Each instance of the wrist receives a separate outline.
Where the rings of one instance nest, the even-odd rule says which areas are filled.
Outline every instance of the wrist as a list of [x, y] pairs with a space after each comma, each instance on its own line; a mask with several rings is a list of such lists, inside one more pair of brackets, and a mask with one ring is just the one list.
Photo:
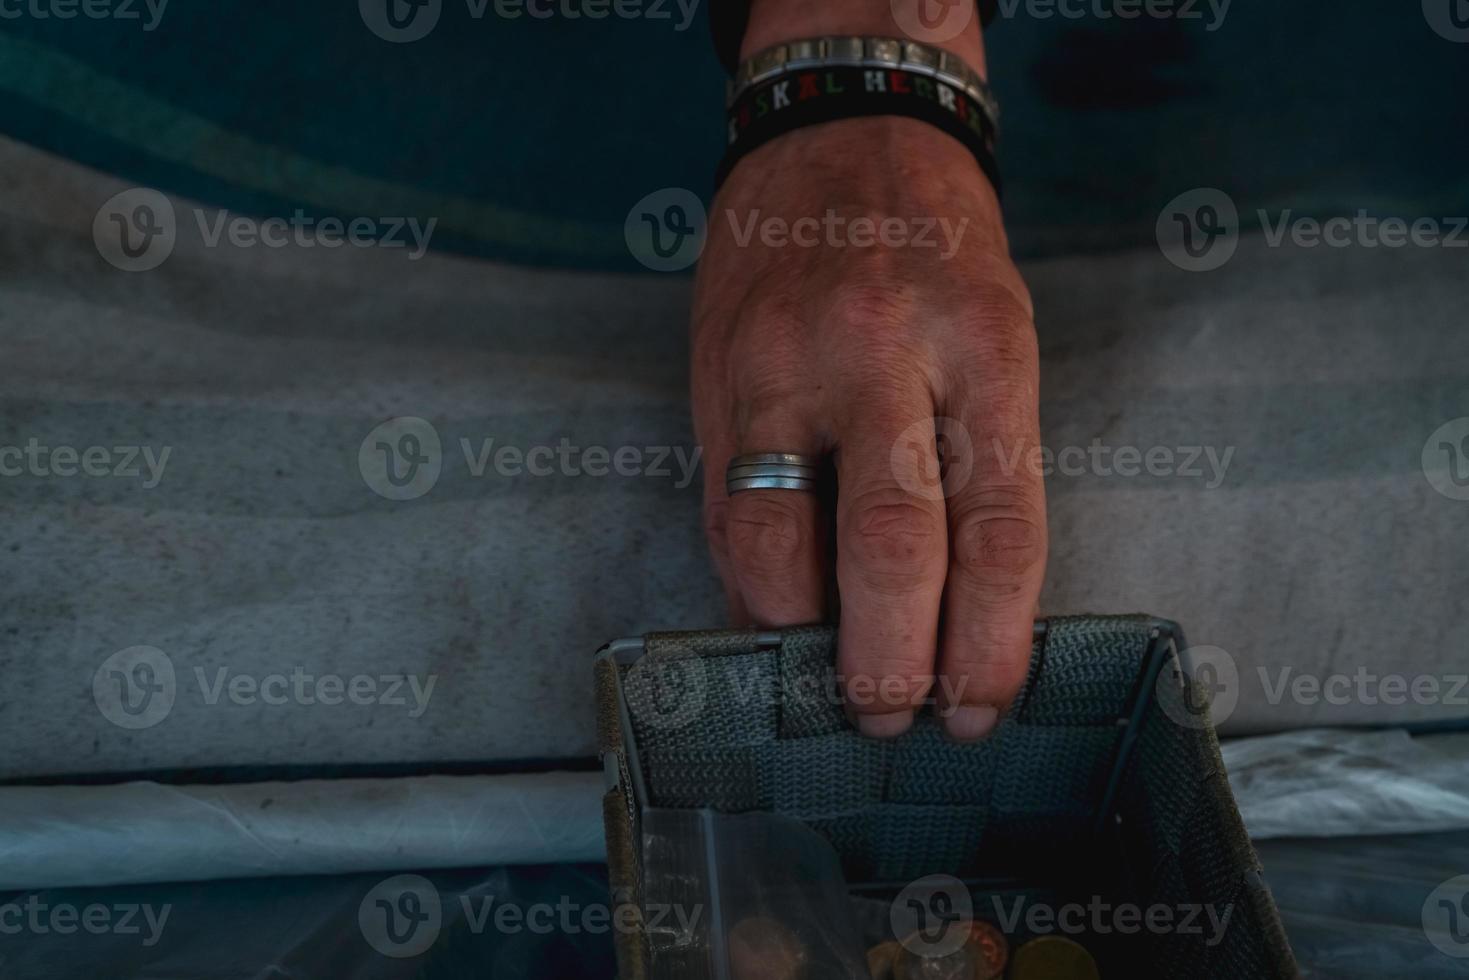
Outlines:
[[[749, 18], [740, 51], [741, 61], [775, 45], [791, 41], [828, 36], [863, 36], [909, 38], [895, 19], [892, 0], [751, 0]], [[910, 38], [948, 51], [960, 58], [983, 77], [987, 77], [980, 20], [971, 0], [961, 0], [953, 9], [968, 12], [968, 21], [956, 36], [943, 40]], [[929, 0], [911, 0], [918, 5]]]

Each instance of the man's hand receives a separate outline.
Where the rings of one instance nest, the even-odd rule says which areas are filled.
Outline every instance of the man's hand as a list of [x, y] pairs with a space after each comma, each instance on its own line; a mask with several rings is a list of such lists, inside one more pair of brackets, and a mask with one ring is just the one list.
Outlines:
[[[841, 600], [839, 671], [860, 730], [877, 738], [899, 734], [911, 724], [914, 707], [932, 693], [951, 736], [968, 741], [988, 733], [1025, 678], [1046, 553], [1045, 494], [1031, 455], [1038, 445], [1038, 353], [1029, 295], [1010, 259], [995, 193], [963, 145], [914, 119], [875, 117], [840, 121], [793, 131], [754, 151], [735, 168], [711, 210], [709, 238], [698, 273], [693, 320], [692, 380], [695, 422], [707, 458], [705, 501], [708, 533], [735, 620], [772, 627], [822, 620], [826, 578], [835, 573]], [[757, 451], [833, 455], [837, 472], [835, 569], [827, 567], [824, 529], [828, 522], [815, 495], [784, 490], [725, 494], [723, 473], [730, 456]], [[939, 426], [950, 477], [940, 484], [934, 419], [953, 419]]]

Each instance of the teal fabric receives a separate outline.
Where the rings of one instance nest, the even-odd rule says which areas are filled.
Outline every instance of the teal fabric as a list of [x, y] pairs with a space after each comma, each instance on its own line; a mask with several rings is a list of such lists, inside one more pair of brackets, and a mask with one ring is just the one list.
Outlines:
[[[369, 31], [356, 3], [304, 4], [273, 0], [171, 0], [152, 31], [136, 21], [10, 17], [0, 19], [0, 132], [131, 181], [248, 213], [437, 217], [434, 247], [525, 263], [641, 271], [624, 246], [623, 223], [634, 202], [661, 187], [684, 187], [707, 199], [722, 144], [722, 74], [709, 45], [704, 3], [687, 25], [673, 2], [669, 20], [503, 17], [460, 0], [445, 0], [435, 30], [412, 44], [390, 44]], [[1000, 150], [1010, 236], [1022, 257], [1149, 244], [1159, 209], [1185, 189], [1216, 185], [1235, 196], [1247, 229], [1256, 208], [1439, 216], [1465, 214], [1469, 189], [1462, 162], [1469, 147], [1469, 58], [1429, 29], [1419, 4], [1357, 0], [1330, 5], [1234, 3], [1223, 20], [1034, 17], [1002, 15], [989, 32], [990, 75], [1004, 107]]]

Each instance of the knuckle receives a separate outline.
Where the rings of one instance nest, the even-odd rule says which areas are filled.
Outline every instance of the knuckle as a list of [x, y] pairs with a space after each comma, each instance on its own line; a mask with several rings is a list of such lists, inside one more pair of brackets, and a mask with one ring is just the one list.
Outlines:
[[1019, 592], [1028, 584], [1024, 581], [1044, 560], [1046, 537], [1043, 523], [1035, 517], [1035, 509], [1029, 501], [1030, 492], [1022, 487], [1006, 491], [990, 491], [991, 500], [961, 514], [954, 520], [953, 541], [954, 561], [957, 567], [974, 576], [978, 582], [1005, 587], [1009, 582], [1014, 591]]
[[1035, 331], [1029, 320], [993, 319], [982, 313], [967, 324], [967, 340], [957, 361], [959, 369], [965, 376], [978, 377], [988, 383], [1022, 383], [1033, 389], [1039, 362], [1038, 340]]
[[851, 550], [850, 556], [869, 581], [875, 584], [886, 582], [901, 588], [909, 588], [930, 578], [944, 553], [944, 529], [940, 518], [905, 491], [896, 489], [868, 493], [853, 505], [848, 519], [846, 540]]
[[757, 570], [761, 567], [786, 568], [796, 563], [806, 551], [810, 534], [807, 521], [797, 506], [780, 498], [762, 495], [752, 495], [732, 505], [728, 520], [727, 537], [731, 558], [743, 568]]

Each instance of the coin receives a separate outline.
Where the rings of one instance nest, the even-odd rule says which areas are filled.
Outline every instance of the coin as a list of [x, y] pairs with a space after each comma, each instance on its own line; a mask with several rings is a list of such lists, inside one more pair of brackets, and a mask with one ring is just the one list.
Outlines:
[[803, 943], [789, 928], [769, 917], [755, 916], [740, 921], [730, 931], [728, 938], [728, 956], [732, 974], [738, 980], [797, 980], [807, 965], [808, 953]]
[[906, 941], [895, 965], [894, 980], [998, 980], [1003, 974], [1008, 956], [1008, 943], [1002, 933], [990, 923], [976, 920], [970, 923], [964, 945], [947, 955], [926, 957], [914, 951], [922, 946], [911, 937]]
[[968, 943], [947, 954], [935, 956], [924, 956], [914, 951], [917, 942], [913, 936], [904, 942], [904, 949], [895, 964], [894, 980], [974, 980], [977, 974], [976, 950]]
[[903, 950], [896, 940], [889, 940], [872, 947], [868, 950], [866, 956], [869, 973], [874, 980], [895, 980], [896, 961]]
[[975, 964], [975, 980], [998, 980], [1003, 974], [1009, 951], [1009, 945], [1003, 934], [994, 926], [986, 922], [976, 920], [971, 923], [970, 934], [967, 944], [976, 951]]
[[1100, 980], [1100, 974], [1095, 961], [1085, 948], [1072, 940], [1055, 936], [1045, 936], [1030, 940], [1014, 952], [1010, 975], [1011, 980]]

